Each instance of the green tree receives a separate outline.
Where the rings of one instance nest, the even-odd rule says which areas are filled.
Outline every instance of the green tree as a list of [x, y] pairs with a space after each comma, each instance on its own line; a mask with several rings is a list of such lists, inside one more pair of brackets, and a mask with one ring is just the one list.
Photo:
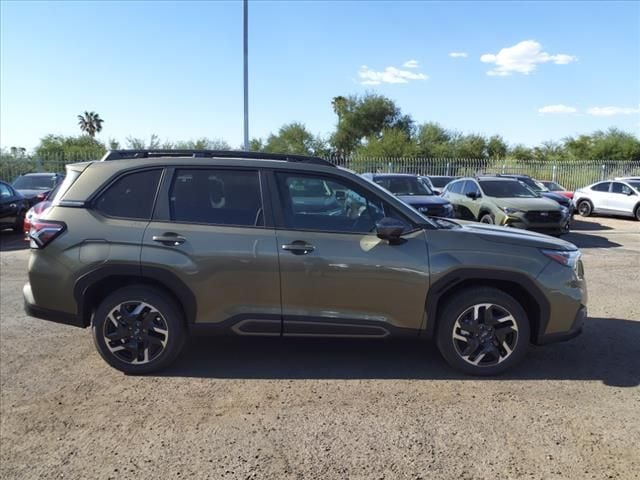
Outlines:
[[509, 157], [513, 158], [517, 160], [525, 161], [529, 161], [534, 160], [534, 156], [531, 149], [523, 145], [519, 144], [510, 149], [509, 153]]
[[454, 153], [455, 157], [460, 158], [479, 159], [483, 159], [488, 156], [487, 149], [487, 142], [484, 136], [474, 134], [464, 135], [457, 133], [455, 133], [451, 141], [451, 147]]
[[78, 124], [80, 127], [81, 131], [87, 133], [91, 138], [95, 137], [95, 134], [100, 132], [102, 129], [103, 119], [101, 119], [97, 113], [92, 111], [91, 112], [85, 111], [83, 115], [78, 115]]
[[99, 159], [106, 151], [105, 145], [94, 138], [87, 135], [83, 135], [76, 137], [68, 137], [56, 135], [47, 135], [41, 139], [35, 150], [35, 156], [44, 161], [68, 162], [75, 161], [83, 161]]
[[357, 147], [355, 152], [358, 156], [377, 157], [410, 157], [416, 154], [415, 144], [409, 136], [406, 131], [400, 128], [388, 128], [383, 130], [381, 135], [377, 136], [373, 135], [368, 138], [365, 143]]
[[434, 122], [430, 122], [419, 126], [415, 138], [417, 156], [429, 158], [450, 157], [452, 153], [450, 143], [452, 137], [452, 133], [445, 129], [439, 124]]
[[353, 95], [346, 97], [335, 97], [332, 102], [333, 108], [337, 115], [339, 120], [335, 131], [331, 138], [331, 144], [339, 155], [348, 155], [365, 142], [369, 142], [372, 137], [381, 137], [384, 130], [396, 128], [405, 132], [407, 136], [411, 137], [415, 124], [409, 115], [403, 115], [399, 107], [389, 98], [373, 93], [368, 93], [363, 96]]
[[271, 134], [267, 139], [263, 146], [262, 150], [271, 153], [284, 153], [306, 155], [324, 156], [328, 154], [328, 149], [325, 141], [311, 134], [302, 123], [295, 122], [282, 126], [279, 130], [277, 134]]
[[499, 135], [493, 135], [488, 139], [486, 146], [486, 151], [489, 158], [500, 159], [506, 157], [508, 151], [508, 147], [506, 143], [503, 138]]

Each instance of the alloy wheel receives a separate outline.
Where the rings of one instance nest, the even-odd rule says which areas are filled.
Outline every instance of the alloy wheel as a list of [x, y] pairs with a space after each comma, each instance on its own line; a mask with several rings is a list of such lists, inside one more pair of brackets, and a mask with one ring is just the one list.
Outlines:
[[588, 216], [591, 212], [591, 208], [588, 202], [584, 201], [579, 204], [578, 210], [581, 216]]
[[512, 314], [502, 306], [490, 303], [483, 303], [474, 305], [466, 309], [457, 319], [453, 327], [452, 340], [456, 351], [463, 360], [472, 365], [482, 367], [493, 366], [503, 362], [513, 353], [518, 341], [518, 326]]
[[119, 304], [110, 311], [103, 327], [103, 333], [104, 341], [109, 351], [118, 359], [129, 364], [145, 364], [151, 362], [161, 355], [165, 348], [169, 337], [167, 322], [161, 313], [154, 307], [148, 303], [137, 301], [127, 301]]

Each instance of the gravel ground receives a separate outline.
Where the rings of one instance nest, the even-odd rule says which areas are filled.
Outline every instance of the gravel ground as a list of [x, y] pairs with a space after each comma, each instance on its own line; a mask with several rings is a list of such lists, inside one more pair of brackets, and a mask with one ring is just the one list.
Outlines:
[[403, 341], [327, 341], [264, 339], [200, 339], [191, 342], [176, 365], [160, 376], [128, 377], [110, 368], [95, 354], [89, 331], [24, 317], [21, 295], [28, 255], [18, 237], [2, 232], [0, 260], [0, 478], [120, 478], [302, 479], [497, 478], [566, 479], [640, 478], [640, 223], [629, 220], [596, 218], [577, 222], [577, 231], [566, 237], [583, 248], [590, 298], [590, 316], [583, 335], [567, 343], [532, 349], [522, 365], [509, 374], [496, 379], [476, 379], [456, 374], [442, 361], [433, 345]]

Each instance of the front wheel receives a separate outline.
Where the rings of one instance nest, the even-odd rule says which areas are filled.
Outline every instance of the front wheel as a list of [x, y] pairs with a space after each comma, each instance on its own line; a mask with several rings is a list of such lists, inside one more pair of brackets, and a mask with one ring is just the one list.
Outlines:
[[481, 216], [480, 221], [481, 223], [490, 224], [494, 224], [494, 218], [490, 213], [489, 215], [488, 213]]
[[102, 301], [95, 313], [92, 328], [94, 342], [99, 353], [109, 365], [127, 374], [142, 374], [154, 372], [166, 367], [178, 356], [186, 339], [184, 320], [179, 307], [164, 293], [154, 288], [140, 285], [127, 287], [117, 290]]
[[484, 376], [500, 374], [517, 364], [525, 355], [529, 344], [530, 328], [527, 316], [521, 305], [511, 296], [500, 290], [492, 288], [473, 288], [459, 293], [448, 300], [438, 319], [437, 330], [437, 345], [444, 358], [451, 366], [468, 374]]
[[635, 209], [635, 219], [639, 221], [640, 221], [640, 205], [638, 205]]

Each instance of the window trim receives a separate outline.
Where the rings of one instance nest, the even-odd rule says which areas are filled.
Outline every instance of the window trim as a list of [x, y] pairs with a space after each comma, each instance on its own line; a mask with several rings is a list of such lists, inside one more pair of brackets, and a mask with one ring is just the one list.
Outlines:
[[338, 183], [342, 183], [346, 186], [356, 191], [364, 191], [372, 196], [382, 203], [386, 215], [386, 209], [390, 208], [400, 216], [410, 229], [403, 234], [408, 234], [425, 228], [417, 225], [411, 220], [401, 211], [389, 203], [372, 189], [367, 188], [348, 178], [323, 172], [319, 172], [303, 170], [283, 169], [270, 169], [268, 182], [273, 193], [271, 196], [272, 202], [275, 203], [274, 208], [275, 229], [285, 231], [337, 234], [355, 236], [376, 235], [376, 232], [351, 232], [302, 228], [288, 227], [285, 222], [284, 214], [284, 210], [280, 196], [280, 191], [276, 177], [276, 174], [291, 175], [333, 180]]
[[[164, 173], [164, 168], [160, 166], [150, 166], [148, 167], [125, 170], [114, 176], [102, 185], [91, 197], [87, 202], [87, 208], [95, 212], [105, 218], [112, 219], [138, 221], [149, 221], [153, 218], [156, 202], [157, 204], [159, 190], [162, 184]], [[160, 175], [151, 207], [151, 212], [147, 218], [127, 217], [109, 215], [98, 209], [97, 202], [102, 196], [108, 190], [121, 179], [129, 175], [146, 172], [149, 171], [160, 171]]]
[[[266, 200], [265, 182], [263, 176], [263, 170], [259, 168], [232, 166], [221, 166], [208, 164], [206, 165], [173, 165], [166, 168], [166, 172], [157, 196], [157, 201], [156, 208], [152, 217], [151, 221], [167, 223], [178, 225], [187, 225], [211, 227], [242, 228], [259, 229], [273, 229], [273, 222], [271, 209]], [[170, 197], [169, 196], [174, 179], [179, 170], [218, 170], [226, 170], [258, 173], [258, 187], [259, 185], [263, 220], [263, 225], [246, 225], [197, 222], [193, 221], [175, 220], [171, 218]]]
[[[604, 193], [611, 193], [612, 183], [614, 182], [610, 181], [602, 181], [593, 185], [590, 189], [595, 192]], [[596, 187], [603, 184], [607, 184], [608, 183], [609, 187], [605, 190], [596, 190], [595, 187]]]

